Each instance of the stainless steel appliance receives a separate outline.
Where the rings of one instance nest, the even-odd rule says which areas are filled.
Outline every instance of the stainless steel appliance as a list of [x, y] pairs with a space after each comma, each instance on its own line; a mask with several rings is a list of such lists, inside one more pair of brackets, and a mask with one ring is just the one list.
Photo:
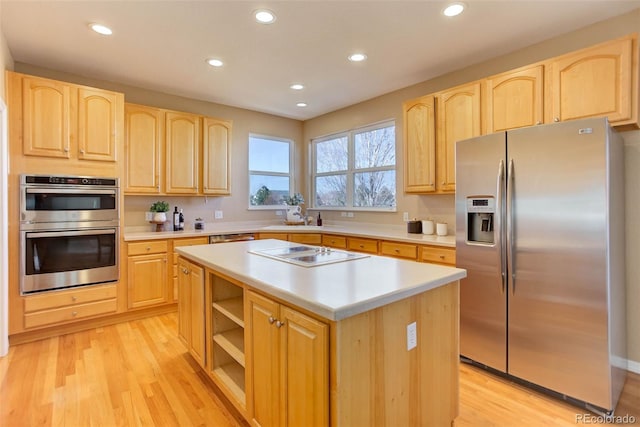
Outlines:
[[614, 409], [624, 383], [626, 364], [624, 256], [624, 217], [623, 144], [618, 135], [610, 129], [606, 119], [588, 119], [519, 129], [456, 142], [456, 246], [457, 266], [467, 270], [467, 278], [460, 282], [460, 351], [463, 359], [511, 376], [594, 411], [608, 413]]
[[21, 293], [26, 294], [64, 288], [117, 281], [119, 274], [119, 190], [117, 178], [108, 178], [65, 176], [21, 175], [20, 201]]
[[233, 233], [229, 234], [225, 234], [209, 235], [209, 243], [211, 244], [231, 242], [242, 241], [248, 241], [255, 240], [255, 235], [252, 233]]

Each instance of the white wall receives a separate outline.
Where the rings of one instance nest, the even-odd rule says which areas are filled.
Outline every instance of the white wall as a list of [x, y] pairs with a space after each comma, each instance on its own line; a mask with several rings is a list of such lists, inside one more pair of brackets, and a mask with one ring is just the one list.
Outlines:
[[[5, 102], [5, 86], [4, 69], [13, 69], [14, 63], [6, 43], [2, 29], [0, 19], [0, 357], [5, 356], [8, 351], [8, 245], [7, 234], [8, 214], [7, 207], [8, 203], [7, 196], [7, 177], [8, 173], [7, 158], [8, 149], [7, 140], [7, 125], [6, 118], [7, 114]], [[0, 18], [2, 13], [2, 4], [0, 1]]]

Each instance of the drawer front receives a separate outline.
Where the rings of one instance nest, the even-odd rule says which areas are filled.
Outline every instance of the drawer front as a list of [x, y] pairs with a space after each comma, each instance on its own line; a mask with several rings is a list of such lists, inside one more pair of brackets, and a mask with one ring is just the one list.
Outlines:
[[286, 242], [288, 235], [285, 233], [260, 233], [258, 236], [259, 239], [272, 239], [285, 240]]
[[288, 240], [292, 242], [307, 244], [320, 245], [322, 242], [322, 235], [315, 233], [299, 233], [295, 234], [288, 234]]
[[40, 311], [33, 313], [25, 314], [24, 318], [25, 328], [39, 327], [64, 322], [77, 320], [99, 315], [116, 312], [117, 308], [117, 301], [115, 298], [102, 301], [92, 302], [84, 304], [79, 304], [72, 306]]
[[348, 249], [351, 250], [370, 253], [377, 254], [378, 250], [378, 241], [376, 240], [355, 238], [348, 238], [347, 243]]
[[421, 250], [420, 260], [424, 262], [444, 264], [451, 265], [455, 266], [456, 262], [455, 249], [451, 248], [439, 248], [427, 246], [423, 246]]
[[140, 242], [128, 243], [128, 256], [137, 255], [141, 255], [167, 252], [167, 240], [159, 240], [157, 241], [148, 241]]
[[94, 286], [65, 291], [56, 291], [30, 296], [24, 297], [24, 307], [26, 313], [42, 310], [57, 308], [113, 298], [117, 296], [117, 290], [115, 285], [107, 285], [103, 286]]
[[322, 245], [337, 248], [346, 249], [347, 247], [347, 241], [346, 237], [341, 236], [329, 235], [323, 235], [322, 238]]
[[382, 255], [396, 257], [405, 258], [415, 260], [417, 259], [417, 245], [384, 241], [382, 241], [380, 245], [380, 252]]
[[194, 238], [189, 238], [173, 239], [173, 247], [188, 246], [208, 244], [209, 242], [208, 237], [198, 237]]

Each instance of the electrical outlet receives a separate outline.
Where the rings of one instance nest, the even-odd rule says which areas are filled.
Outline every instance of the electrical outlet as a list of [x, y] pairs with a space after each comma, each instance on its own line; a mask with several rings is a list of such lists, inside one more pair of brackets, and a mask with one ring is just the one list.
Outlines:
[[279, 210], [276, 210], [275, 213], [276, 216], [282, 217], [283, 215], [283, 211]]
[[347, 215], [347, 217], [352, 218], [354, 217], [354, 213], [352, 212], [348, 212]]
[[145, 212], [145, 220], [148, 221], [152, 221], [153, 219], [153, 212]]
[[407, 326], [407, 351], [408, 351], [416, 347], [417, 347], [417, 326], [416, 322], [414, 322], [408, 325]]
[[347, 212], [341, 212], [341, 217], [347, 217]]
[[403, 212], [403, 221], [407, 222], [408, 220], [409, 222], [409, 213], [407, 212]]
[[223, 219], [223, 211], [221, 210], [216, 210], [214, 213], [214, 218], [217, 219]]

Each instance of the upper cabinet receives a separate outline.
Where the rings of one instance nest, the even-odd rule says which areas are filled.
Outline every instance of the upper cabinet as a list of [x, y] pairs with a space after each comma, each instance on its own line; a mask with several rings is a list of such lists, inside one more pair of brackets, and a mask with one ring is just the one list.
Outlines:
[[194, 114], [174, 112], [167, 112], [165, 118], [166, 154], [166, 170], [165, 185], [167, 194], [197, 194], [199, 189], [200, 130], [201, 123], [200, 116]]
[[403, 103], [404, 127], [404, 157], [405, 161], [404, 168], [404, 192], [409, 193], [436, 192], [435, 179], [436, 168], [435, 147], [435, 96], [429, 95]]
[[621, 129], [638, 128], [639, 79], [637, 33], [612, 41], [446, 90], [403, 102], [404, 134], [404, 189], [405, 193], [445, 194], [455, 192], [455, 145], [457, 141], [485, 134], [548, 123], [591, 117], [608, 117], [610, 124]]
[[612, 125], [638, 125], [638, 80], [637, 37], [633, 35], [618, 39], [556, 58], [548, 62], [548, 102], [546, 122], [563, 121], [582, 118], [607, 116]]
[[204, 194], [220, 195], [229, 195], [230, 147], [232, 123], [228, 121], [205, 117], [203, 120], [203, 133], [202, 137], [203, 155], [202, 169], [203, 191]]
[[481, 85], [479, 81], [470, 84], [459, 86], [437, 94], [437, 123], [436, 146], [437, 157], [436, 178], [436, 187], [438, 192], [455, 192], [455, 145], [457, 141], [481, 135], [481, 126], [480, 99]]
[[164, 111], [149, 107], [132, 104], [125, 104], [125, 150], [127, 154], [125, 158], [125, 192], [130, 193], [158, 194], [161, 190], [160, 185], [160, 179], [162, 163], [162, 152], [164, 148]]
[[170, 194], [193, 195], [229, 195], [229, 177], [230, 147], [232, 123], [228, 121], [186, 113], [166, 110], [132, 104], [126, 104], [126, 157], [125, 194]]
[[490, 133], [534, 125], [542, 124], [544, 119], [544, 109], [543, 99], [544, 87], [543, 82], [544, 70], [542, 64], [497, 75], [485, 80], [485, 93], [484, 120], [486, 133]]
[[118, 161], [118, 148], [122, 139], [124, 98], [123, 94], [61, 82], [43, 78], [7, 72], [10, 92], [14, 94], [13, 105], [18, 108], [21, 100], [22, 126], [22, 155], [66, 159], [114, 162]]

